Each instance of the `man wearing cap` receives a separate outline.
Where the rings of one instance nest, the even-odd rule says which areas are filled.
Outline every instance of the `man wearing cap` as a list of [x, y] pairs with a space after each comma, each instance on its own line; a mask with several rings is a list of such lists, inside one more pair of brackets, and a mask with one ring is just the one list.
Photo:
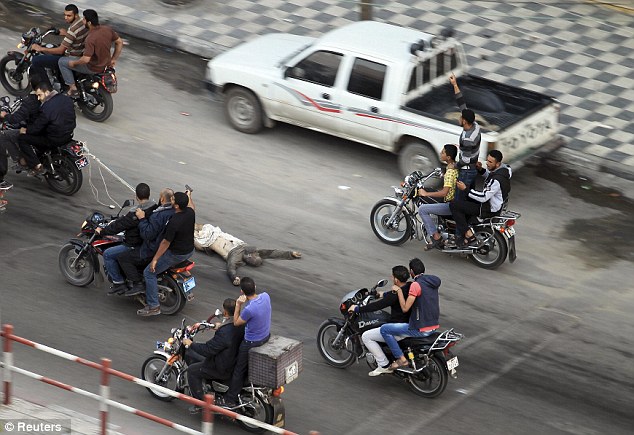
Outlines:
[[[453, 85], [456, 101], [461, 111], [461, 116], [458, 123], [463, 127], [463, 131], [460, 136], [459, 143], [460, 156], [456, 163], [459, 169], [458, 181], [462, 181], [467, 187], [472, 187], [477, 173], [476, 163], [478, 162], [479, 153], [481, 141], [481, 134], [480, 127], [475, 120], [475, 114], [472, 110], [467, 108], [465, 100], [459, 88], [455, 75], [452, 73], [448, 80]], [[465, 195], [462, 191], [456, 190], [456, 199], [465, 199]]]

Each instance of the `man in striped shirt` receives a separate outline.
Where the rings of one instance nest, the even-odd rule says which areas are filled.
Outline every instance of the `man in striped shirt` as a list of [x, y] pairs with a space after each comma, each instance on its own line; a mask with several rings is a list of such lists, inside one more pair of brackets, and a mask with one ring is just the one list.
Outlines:
[[30, 69], [30, 75], [37, 75], [42, 79], [48, 81], [47, 68], [52, 70], [55, 75], [59, 76], [58, 62], [61, 56], [70, 56], [81, 57], [84, 50], [84, 42], [88, 32], [79, 13], [77, 6], [73, 4], [69, 4], [65, 7], [64, 14], [64, 19], [69, 25], [68, 29], [60, 29], [59, 34], [65, 37], [62, 42], [58, 47], [49, 48], [34, 44], [31, 48], [41, 54], [33, 57], [32, 65]]

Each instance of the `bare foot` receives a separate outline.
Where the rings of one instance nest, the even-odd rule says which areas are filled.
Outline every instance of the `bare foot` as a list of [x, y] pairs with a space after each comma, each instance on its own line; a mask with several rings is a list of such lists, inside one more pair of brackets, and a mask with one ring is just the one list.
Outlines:
[[293, 251], [291, 255], [292, 255], [293, 258], [301, 258], [302, 256], [301, 252], [295, 251]]

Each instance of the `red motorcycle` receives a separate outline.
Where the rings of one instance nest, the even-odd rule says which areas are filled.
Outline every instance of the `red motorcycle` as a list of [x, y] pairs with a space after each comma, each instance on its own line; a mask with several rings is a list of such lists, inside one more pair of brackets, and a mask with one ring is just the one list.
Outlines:
[[[70, 284], [81, 287], [89, 285], [99, 273], [99, 257], [106, 249], [123, 243], [123, 236], [120, 234], [112, 236], [101, 236], [95, 232], [96, 228], [105, 226], [109, 222], [103, 214], [96, 211], [86, 218], [81, 227], [81, 231], [76, 238], [71, 239], [61, 249], [59, 255], [59, 265], [61, 273]], [[173, 315], [181, 311], [187, 302], [194, 298], [193, 289], [196, 284], [195, 279], [190, 272], [196, 263], [186, 260], [158, 275], [158, 294], [162, 314]], [[112, 220], [117, 218], [123, 209], [131, 205], [130, 201], [126, 200], [117, 215], [111, 217]], [[133, 297], [145, 306], [145, 295], [139, 295]], [[104, 266], [104, 276], [108, 276]]]

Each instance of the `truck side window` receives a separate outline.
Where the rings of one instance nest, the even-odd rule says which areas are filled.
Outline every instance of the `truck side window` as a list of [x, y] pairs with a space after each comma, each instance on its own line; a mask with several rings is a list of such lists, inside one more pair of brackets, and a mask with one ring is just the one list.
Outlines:
[[363, 59], [357, 58], [354, 63], [350, 77], [347, 89], [350, 93], [360, 95], [381, 101], [386, 71], [387, 69], [386, 65]]
[[310, 82], [330, 87], [334, 85], [338, 69], [342, 58], [341, 54], [328, 51], [317, 51], [302, 60], [291, 69], [287, 76], [296, 79]]

